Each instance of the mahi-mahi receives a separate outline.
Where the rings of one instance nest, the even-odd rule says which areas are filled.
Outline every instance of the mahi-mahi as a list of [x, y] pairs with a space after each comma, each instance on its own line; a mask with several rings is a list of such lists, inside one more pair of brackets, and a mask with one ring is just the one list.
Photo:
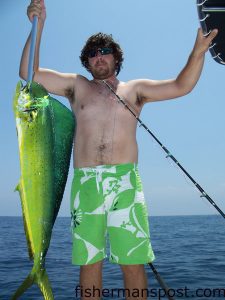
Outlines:
[[16, 188], [19, 192], [21, 201], [24, 225], [30, 259], [34, 262], [31, 272], [14, 294], [12, 299], [16, 299], [22, 295], [32, 284], [36, 283], [39, 287], [43, 295], [45, 300], [54, 299], [51, 286], [45, 268], [45, 258], [50, 244], [52, 229], [59, 210], [67, 179], [72, 148], [75, 123], [73, 114], [68, 108], [58, 101], [51, 97], [42, 86], [34, 82], [30, 83], [23, 87], [21, 81], [17, 84], [13, 107], [16, 121], [19, 149], [21, 175], [19, 183]]

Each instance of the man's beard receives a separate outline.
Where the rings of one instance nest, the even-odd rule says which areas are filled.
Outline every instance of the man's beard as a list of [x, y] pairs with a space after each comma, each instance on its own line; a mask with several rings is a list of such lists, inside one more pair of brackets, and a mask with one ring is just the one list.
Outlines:
[[95, 68], [94, 67], [91, 71], [92, 76], [96, 79], [98, 79], [102, 80], [108, 78], [113, 75], [115, 74], [115, 68], [111, 68], [106, 64], [104, 64], [100, 66], [97, 65]]

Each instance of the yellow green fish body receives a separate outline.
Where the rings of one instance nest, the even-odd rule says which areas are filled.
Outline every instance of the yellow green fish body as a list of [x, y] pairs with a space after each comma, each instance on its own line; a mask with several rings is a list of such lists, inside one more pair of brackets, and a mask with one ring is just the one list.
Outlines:
[[46, 271], [44, 266], [45, 258], [50, 243], [52, 230], [61, 202], [63, 195], [68, 173], [71, 154], [74, 130], [74, 119], [71, 111], [55, 99], [51, 98], [43, 87], [34, 82], [30, 85], [22, 89], [22, 84], [19, 82], [16, 89], [16, 93], [14, 99], [14, 110], [16, 121], [19, 149], [21, 176], [17, 189], [20, 193], [23, 215], [24, 225], [28, 246], [29, 256], [34, 262], [33, 269], [27, 278], [15, 293], [12, 299], [17, 299], [28, 287], [34, 283], [38, 284], [41, 290], [45, 300], [54, 299]]

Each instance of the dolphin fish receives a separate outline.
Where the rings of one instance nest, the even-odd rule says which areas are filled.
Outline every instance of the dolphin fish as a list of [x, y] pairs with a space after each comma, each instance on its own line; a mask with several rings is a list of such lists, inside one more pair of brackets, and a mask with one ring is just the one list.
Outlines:
[[17, 299], [34, 283], [38, 285], [43, 295], [45, 300], [54, 299], [51, 287], [45, 267], [45, 258], [50, 244], [52, 229], [59, 210], [67, 179], [69, 168], [75, 125], [75, 121], [72, 112], [66, 107], [58, 101], [52, 98], [42, 86], [34, 82], [28, 84], [23, 88], [21, 80], [17, 85], [13, 103], [13, 108], [16, 120], [19, 149], [21, 175], [19, 183], [16, 189], [20, 194], [25, 232], [27, 241], [29, 256], [33, 261], [33, 268], [28, 276], [14, 294], [11, 299]]

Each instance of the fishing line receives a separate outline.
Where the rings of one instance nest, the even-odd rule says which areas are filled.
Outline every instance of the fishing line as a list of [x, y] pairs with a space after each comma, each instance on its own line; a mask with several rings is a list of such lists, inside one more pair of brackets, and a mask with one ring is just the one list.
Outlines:
[[119, 96], [117, 94], [109, 84], [104, 80], [101, 81], [110, 89], [110, 90], [117, 98], [120, 103], [127, 109], [128, 109], [130, 113], [134, 116], [140, 125], [140, 127], [143, 127], [153, 138], [160, 146], [166, 154], [166, 158], [170, 158], [189, 179], [201, 193], [201, 197], [203, 197], [208, 200], [208, 201], [219, 213], [223, 218], [225, 218], [225, 214], [217, 205], [214, 201], [205, 191], [194, 179], [184, 168], [170, 152], [159, 140], [150, 130], [135, 113], [123, 99]]

